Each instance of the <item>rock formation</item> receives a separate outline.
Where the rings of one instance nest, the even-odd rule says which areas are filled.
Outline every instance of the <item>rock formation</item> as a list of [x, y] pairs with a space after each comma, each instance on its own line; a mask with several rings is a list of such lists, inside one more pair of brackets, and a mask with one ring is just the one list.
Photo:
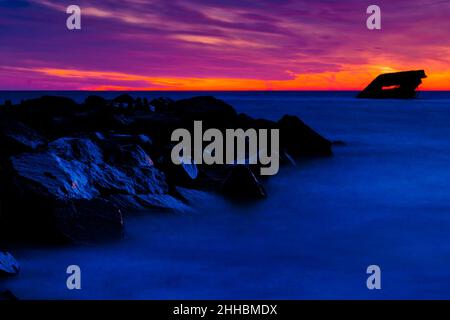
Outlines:
[[124, 216], [139, 211], [189, 211], [191, 190], [215, 191], [234, 198], [249, 199], [259, 199], [267, 196], [258, 174], [258, 168], [241, 165], [205, 165], [185, 164], [178, 166], [171, 161], [170, 153], [173, 145], [170, 138], [173, 130], [180, 128], [192, 129], [193, 120], [202, 120], [205, 128], [212, 127], [222, 130], [229, 128], [276, 128], [280, 130], [280, 159], [282, 163], [295, 163], [295, 159], [314, 156], [331, 156], [331, 142], [316, 133], [295, 116], [285, 116], [278, 122], [253, 118], [236, 112], [233, 107], [222, 101], [212, 97], [198, 97], [176, 101], [165, 98], [154, 99], [151, 103], [139, 101], [128, 95], [123, 95], [111, 101], [95, 96], [88, 97], [84, 103], [78, 104], [68, 98], [47, 96], [37, 99], [28, 100], [16, 105], [0, 106], [0, 199], [0, 239], [55, 240], [67, 240], [77, 243], [91, 243], [120, 238], [124, 233]]

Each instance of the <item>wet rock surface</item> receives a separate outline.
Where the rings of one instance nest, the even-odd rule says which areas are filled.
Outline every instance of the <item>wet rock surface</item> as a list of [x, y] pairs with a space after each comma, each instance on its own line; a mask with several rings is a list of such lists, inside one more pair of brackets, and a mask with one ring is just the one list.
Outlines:
[[20, 271], [20, 265], [14, 257], [8, 252], [0, 251], [0, 277], [4, 276], [8, 276], [17, 275]]
[[248, 166], [242, 165], [237, 165], [230, 168], [229, 172], [224, 181], [222, 187], [222, 192], [227, 195], [237, 200], [254, 200], [266, 198], [267, 194], [261, 182], [257, 179], [255, 175]]

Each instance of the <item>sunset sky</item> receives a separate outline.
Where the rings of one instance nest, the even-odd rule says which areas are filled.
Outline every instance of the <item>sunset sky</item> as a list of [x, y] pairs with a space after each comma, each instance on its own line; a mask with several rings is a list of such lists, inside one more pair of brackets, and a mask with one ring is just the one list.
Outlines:
[[[378, 74], [392, 71], [425, 69], [428, 76], [421, 88], [427, 90], [450, 90], [450, 0], [341, 0], [120, 0], [72, 1], [40, 0], [0, 0], [0, 90], [357, 90], [363, 88]], [[70, 31], [66, 28], [66, 7], [72, 4], [80, 5], [82, 12], [82, 30]], [[372, 4], [380, 5], [382, 12], [382, 30], [368, 30], [366, 26], [366, 8]]]

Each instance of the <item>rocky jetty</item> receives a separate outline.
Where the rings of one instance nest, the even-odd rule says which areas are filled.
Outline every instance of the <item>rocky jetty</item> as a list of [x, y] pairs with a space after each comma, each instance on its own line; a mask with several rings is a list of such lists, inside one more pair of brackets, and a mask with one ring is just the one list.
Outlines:
[[358, 98], [390, 99], [408, 99], [416, 97], [416, 90], [421, 83], [423, 78], [426, 78], [424, 70], [418, 70], [414, 71], [408, 71], [392, 73], [381, 74], [366, 87], [363, 91], [358, 94]]
[[223, 130], [230, 128], [275, 128], [280, 130], [280, 159], [282, 163], [294, 163], [296, 159], [317, 156], [330, 156], [332, 143], [315, 132], [295, 116], [284, 116], [278, 122], [252, 118], [248, 115], [240, 114], [230, 105], [213, 97], [197, 97], [175, 101], [167, 98], [149, 100], [123, 95], [109, 101], [97, 96], [90, 96], [81, 105], [68, 98], [47, 96], [36, 99], [27, 100], [15, 105], [10, 103], [0, 106], [0, 147], [0, 235], [2, 239], [54, 240], [67, 240], [77, 243], [91, 243], [120, 238], [124, 235], [124, 216], [141, 211], [190, 211], [189, 189], [219, 192], [228, 197], [248, 199], [260, 199], [267, 196], [256, 166], [234, 165], [200, 165], [184, 163], [180, 165], [173, 164], [170, 156], [172, 147], [171, 134], [175, 129], [182, 128], [192, 130], [193, 120], [202, 120], [204, 128], [216, 128]]

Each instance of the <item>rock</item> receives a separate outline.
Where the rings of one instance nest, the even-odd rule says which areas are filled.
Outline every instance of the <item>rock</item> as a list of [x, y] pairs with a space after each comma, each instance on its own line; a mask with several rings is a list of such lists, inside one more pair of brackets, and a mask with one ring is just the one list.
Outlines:
[[116, 152], [112, 155], [113, 159], [110, 160], [118, 165], [127, 166], [147, 167], [151, 167], [154, 165], [152, 160], [140, 146], [135, 144], [130, 144], [128, 145], [121, 145], [116, 148]]
[[139, 200], [147, 209], [151, 209], [159, 211], [163, 210], [165, 211], [188, 212], [193, 210], [189, 206], [182, 201], [168, 194], [139, 194], [137, 196]]
[[208, 192], [192, 189], [180, 187], [176, 187], [176, 190], [180, 195], [187, 203], [191, 203], [206, 202], [210, 200], [210, 196]]
[[25, 118], [30, 126], [33, 126], [33, 122], [41, 126], [43, 125], [37, 121], [43, 121], [45, 123], [52, 119], [59, 117], [66, 117], [71, 115], [79, 109], [79, 105], [73, 100], [69, 98], [54, 96], [44, 96], [40, 98], [25, 100], [20, 105], [15, 108], [16, 114]]
[[[66, 239], [81, 243], [95, 243], [101, 240], [120, 239], [123, 234], [123, 222], [120, 210], [112, 204], [100, 198], [100, 192], [93, 180], [96, 176], [94, 168], [99, 165], [93, 162], [91, 166], [77, 160], [67, 160], [47, 152], [23, 154], [12, 159], [13, 167], [17, 173], [13, 185], [13, 197], [7, 200], [9, 204], [8, 216], [11, 226], [17, 230], [17, 234], [23, 237], [31, 237], [39, 239], [54, 240]], [[108, 171], [98, 170], [104, 174]], [[27, 199], [26, 203], [22, 199]]]
[[[28, 219], [34, 218], [39, 225], [45, 224], [49, 227], [56, 222], [56, 232], [73, 241], [85, 242], [91, 236], [91, 241], [97, 241], [100, 237], [110, 238], [114, 235], [120, 238], [121, 214], [117, 213], [121, 203], [124, 209], [139, 206], [175, 210], [182, 207], [173, 197], [168, 194], [169, 190], [164, 174], [154, 166], [153, 161], [139, 145], [117, 145], [106, 161], [99, 146], [89, 138], [60, 138], [50, 143], [47, 151], [20, 154], [11, 158], [12, 167], [17, 175], [14, 179], [18, 196], [16, 202], [21, 198], [29, 199], [29, 203], [16, 209]], [[46, 213], [46, 217], [33, 217], [32, 212]], [[118, 200], [113, 195], [127, 195]], [[98, 222], [105, 226], [98, 226], [97, 232], [95, 226]], [[106, 202], [110, 196], [114, 201]]]
[[93, 186], [90, 180], [88, 166], [80, 161], [68, 161], [54, 154], [47, 152], [40, 153], [26, 153], [11, 158], [12, 165], [18, 176], [22, 178], [21, 185], [26, 184], [38, 194], [44, 194], [56, 199], [64, 200], [71, 199], [92, 199], [100, 194]]
[[[233, 107], [221, 100], [206, 96], [175, 101], [165, 98], [159, 98], [151, 102], [156, 112], [150, 112], [148, 100], [133, 99], [130, 95], [122, 95], [110, 102], [98, 96], [89, 96], [83, 104], [77, 104], [71, 99], [49, 96], [25, 101], [21, 104], [0, 110], [0, 147], [4, 148], [0, 160], [0, 236], [12, 235], [33, 240], [43, 237], [49, 240], [64, 239], [79, 243], [88, 243], [121, 238], [124, 230], [122, 215], [141, 210], [172, 211], [185, 212], [190, 210], [190, 204], [200, 200], [195, 200], [194, 190], [219, 191], [235, 199], [260, 199], [267, 196], [264, 188], [253, 172], [257, 173], [258, 165], [200, 165], [184, 163], [179, 166], [174, 165], [170, 157], [173, 144], [170, 139], [173, 130], [180, 128], [192, 129], [194, 120], [203, 120], [203, 128], [213, 127], [223, 131], [228, 128], [280, 129], [280, 158], [282, 163], [294, 164], [297, 157], [331, 155], [331, 143], [312, 130], [297, 117], [285, 116], [278, 122], [253, 118], [244, 114], [237, 114]], [[113, 106], [131, 107], [122, 110]]]
[[332, 145], [330, 141], [324, 138], [313, 130], [297, 117], [293, 116], [285, 115], [277, 122], [280, 130], [280, 149], [285, 151], [290, 155], [294, 157], [311, 156], [328, 156], [332, 155], [331, 145]]
[[407, 99], [416, 97], [416, 88], [422, 83], [421, 79], [426, 78], [424, 70], [417, 70], [415, 71], [408, 71], [392, 73], [381, 74], [366, 87], [363, 91], [358, 94], [357, 98], [374, 98], [378, 99], [385, 98], [391, 99], [396, 98], [403, 99]]
[[88, 173], [90, 177], [90, 181], [92, 184], [92, 188], [98, 191], [99, 195], [104, 196], [108, 196], [114, 194], [135, 194], [136, 190], [134, 181], [132, 177], [128, 176], [126, 172], [119, 168], [105, 164], [98, 164], [92, 163], [88, 169]]
[[[174, 191], [176, 186], [181, 186], [193, 189], [210, 189], [206, 185], [204, 179], [203, 181], [204, 176], [200, 169], [201, 166], [197, 165], [194, 161], [186, 162], [181, 158], [181, 164], [177, 165], [172, 162], [171, 156], [168, 152], [158, 159], [158, 166], [165, 174], [171, 191]], [[209, 166], [205, 165], [204, 168], [209, 169], [213, 169]]]
[[181, 166], [186, 174], [192, 179], [195, 180], [198, 176], [199, 172], [196, 164], [193, 160], [189, 163], [186, 163], [182, 158], [181, 163], [182, 161]]
[[14, 257], [9, 253], [8, 252], [0, 251], [0, 276], [6, 276], [17, 275], [20, 271], [20, 265]]
[[45, 116], [43, 115], [52, 116], [63, 116], [71, 114], [79, 108], [79, 105], [73, 100], [69, 98], [58, 96], [44, 96], [40, 98], [32, 99], [23, 101], [20, 105], [20, 109], [24, 109], [28, 112], [30, 112], [36, 115]]
[[168, 112], [172, 111], [175, 104], [175, 101], [169, 98], [163, 97], [159, 97], [159, 98], [151, 100], [150, 103], [150, 104], [154, 109], [155, 112]]
[[7, 157], [19, 153], [34, 150], [45, 145], [46, 141], [39, 133], [25, 125], [5, 115], [0, 115], [0, 147], [2, 151], [1, 157]]
[[284, 165], [288, 165], [293, 166], [295, 167], [297, 164], [294, 158], [285, 151], [282, 151], [280, 154], [280, 163]]
[[229, 197], [241, 200], [254, 200], [266, 198], [267, 194], [262, 184], [258, 180], [249, 167], [244, 165], [237, 165], [232, 167], [228, 175], [225, 179], [222, 186], [222, 192]]
[[100, 177], [96, 180], [100, 183], [103, 181], [108, 181], [110, 176], [111, 177], [117, 176], [117, 181], [126, 181], [129, 187], [121, 193], [134, 195], [143, 194], [152, 194], [159, 195], [168, 193], [169, 188], [166, 182], [166, 178], [163, 172], [156, 168], [150, 156], [138, 145], [121, 145], [110, 151], [107, 161], [109, 167], [112, 171], [104, 177]]
[[114, 105], [119, 106], [125, 107], [129, 107], [133, 106], [135, 101], [133, 97], [132, 97], [128, 94], [123, 94], [113, 99], [113, 101]]
[[173, 165], [172, 163], [172, 171], [176, 171], [175, 172], [179, 179], [178, 180], [180, 181], [186, 178], [189, 180], [194, 180], [198, 177], [199, 173], [199, 171], [197, 165], [193, 159], [187, 160], [181, 157], [177, 157], [179, 162], [182, 164], [178, 165]]
[[136, 214], [138, 210], [147, 213], [150, 211], [155, 211], [159, 212], [163, 211], [186, 212], [193, 211], [187, 203], [187, 201], [183, 201], [171, 195], [167, 194], [147, 194], [127, 195], [117, 194], [107, 198], [113, 203], [124, 210], [128, 210], [130, 214]]
[[138, 137], [140, 141], [140, 143], [144, 144], [145, 145], [149, 145], [149, 146], [153, 145], [153, 140], [147, 135], [143, 134], [139, 134]]
[[69, 98], [50, 96], [44, 96], [44, 97], [22, 101], [21, 105], [16, 105], [9, 110], [9, 115], [18, 121], [39, 132], [47, 138], [52, 138], [61, 134], [69, 131], [76, 126], [76, 113], [82, 111], [82, 107]]
[[340, 140], [336, 140], [332, 142], [332, 145], [335, 146], [342, 147], [347, 145], [344, 141]]
[[124, 224], [122, 214], [119, 208], [110, 201], [99, 198], [88, 200], [83, 199], [64, 202], [59, 202], [56, 206], [54, 213], [56, 225], [59, 231], [68, 239], [75, 243], [88, 244], [121, 239], [124, 233]]
[[92, 108], [103, 108], [107, 106], [108, 102], [107, 100], [102, 97], [93, 95], [89, 95], [85, 100], [84, 103], [87, 107]]
[[178, 100], [173, 107], [175, 113], [190, 121], [198, 120], [202, 120], [206, 126], [216, 126], [219, 128], [235, 123], [237, 119], [237, 114], [233, 107], [223, 101], [210, 96], [201, 96], [193, 98]]
[[101, 149], [94, 142], [88, 138], [80, 138], [69, 137], [58, 139], [48, 144], [49, 152], [55, 155], [60, 158], [70, 161], [74, 160], [86, 163], [94, 163], [98, 164], [103, 162], [103, 158]]
[[116, 116], [116, 131], [123, 133], [135, 135], [144, 134], [152, 137], [154, 143], [160, 142], [166, 144], [170, 141], [170, 138], [173, 131], [178, 128], [182, 128], [192, 124], [194, 122], [187, 121], [180, 116], [172, 113], [150, 113], [146, 114], [136, 114], [128, 116], [121, 116], [122, 120], [119, 124]]
[[255, 119], [245, 114], [242, 113], [238, 115], [237, 121], [236, 128], [249, 129], [249, 128], [258, 129], [278, 129], [278, 124], [275, 122], [270, 120], [264, 119]]

